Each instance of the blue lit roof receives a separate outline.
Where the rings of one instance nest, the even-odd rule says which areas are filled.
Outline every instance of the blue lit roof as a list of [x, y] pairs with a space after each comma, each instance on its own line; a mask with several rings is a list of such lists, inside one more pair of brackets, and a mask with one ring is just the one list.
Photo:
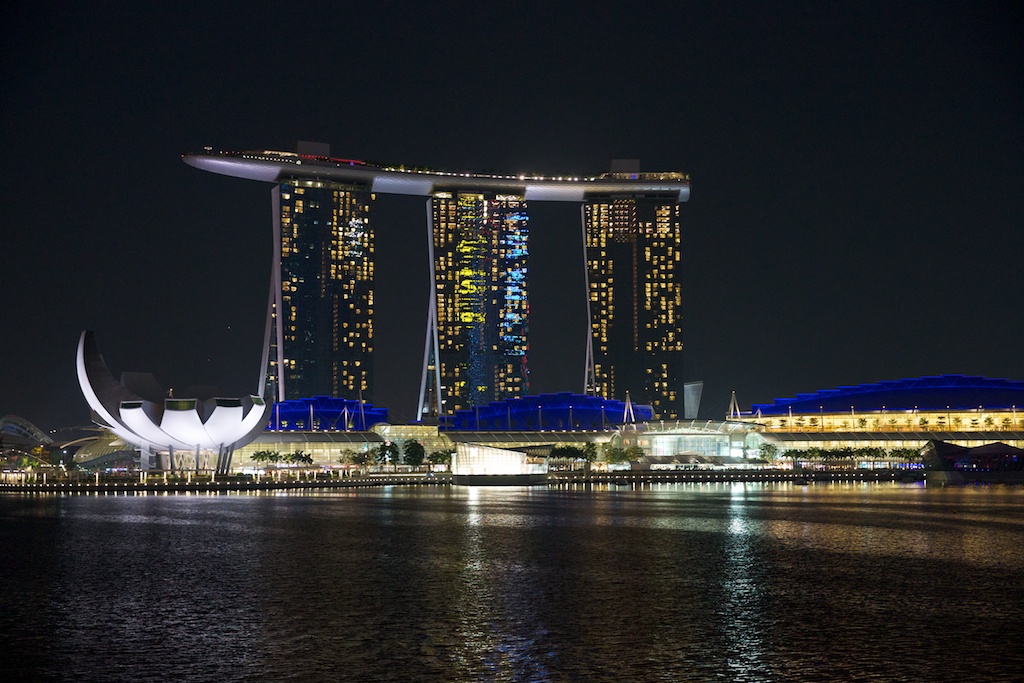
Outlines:
[[272, 408], [270, 422], [266, 429], [270, 431], [367, 431], [377, 423], [387, 422], [389, 410], [356, 400], [322, 396], [290, 400], [275, 403]]
[[770, 403], [752, 405], [751, 412], [766, 415], [777, 415], [790, 413], [843, 412], [851, 410], [867, 412], [882, 410], [938, 410], [953, 409], [962, 410], [983, 407], [987, 409], [1009, 409], [1013, 407], [1024, 407], [1024, 381], [951, 374], [945, 375], [886, 381], [823, 390], [813, 393], [801, 393], [792, 398], [779, 398]]
[[[541, 430], [611, 430], [625, 423], [626, 404], [622, 401], [566, 392], [507, 398], [476, 408], [456, 411], [454, 415], [442, 416], [440, 425], [441, 431], [452, 430], [466, 431], [493, 430], [524, 431]], [[653, 416], [653, 408], [648, 405], [632, 404], [635, 422], [649, 421]]]

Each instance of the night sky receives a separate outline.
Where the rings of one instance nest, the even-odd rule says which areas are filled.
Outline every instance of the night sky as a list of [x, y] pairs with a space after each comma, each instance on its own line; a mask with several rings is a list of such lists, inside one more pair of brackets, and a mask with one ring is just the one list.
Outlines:
[[[297, 139], [327, 142], [335, 155], [454, 170], [588, 174], [603, 172], [612, 158], [640, 158], [643, 169], [690, 172], [692, 197], [683, 207], [685, 379], [706, 382], [701, 417], [722, 418], [734, 389], [742, 405], [847, 384], [949, 372], [1024, 379], [1024, 85], [1019, 3], [582, 3], [578, 5], [403, 3], [189, 3], [19, 3], [2, 11], [3, 325], [0, 335], [0, 415], [14, 412], [47, 429], [87, 422], [88, 408], [78, 389], [74, 361], [79, 331], [92, 328], [112, 370], [152, 371], [166, 385], [218, 384], [228, 396], [256, 391], [271, 257], [270, 185], [203, 173], [179, 161], [185, 151], [293, 149]], [[370, 400], [391, 408], [394, 422], [414, 416], [429, 284], [423, 199], [380, 196], [377, 201], [377, 385]], [[534, 391], [581, 390], [586, 329], [579, 217], [576, 205], [531, 204], [531, 366]]]

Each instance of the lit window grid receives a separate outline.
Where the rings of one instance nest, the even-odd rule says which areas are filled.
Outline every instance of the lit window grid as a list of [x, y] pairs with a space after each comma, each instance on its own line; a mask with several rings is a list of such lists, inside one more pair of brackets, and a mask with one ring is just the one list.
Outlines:
[[[371, 385], [373, 324], [374, 236], [369, 220], [371, 195], [366, 188], [313, 181], [294, 181], [281, 184], [282, 304], [287, 315], [282, 329], [286, 356], [292, 359], [285, 367], [286, 386], [290, 397], [327, 393], [355, 397]], [[312, 287], [306, 285], [311, 281], [319, 284]]]
[[[642, 386], [632, 388], [643, 393], [636, 398], [650, 402], [659, 416], [673, 418], [681, 411], [680, 395], [675, 388], [679, 380], [667, 367], [677, 365], [676, 359], [664, 364], [656, 360], [659, 353], [678, 355], [683, 343], [679, 325], [682, 296], [679, 267], [681, 259], [679, 213], [678, 203], [664, 202], [654, 207], [654, 223], [639, 221], [636, 200], [631, 198], [591, 199], [584, 208], [585, 235], [596, 390], [601, 396], [622, 398], [615, 393], [631, 388], [615, 386], [615, 366], [620, 363], [630, 364], [643, 363]], [[611, 339], [623, 334], [633, 334], [633, 358], [613, 358]], [[614, 304], [620, 287], [632, 288], [632, 320], [624, 320]], [[624, 253], [623, 247], [630, 249], [631, 254]]]
[[852, 407], [850, 411], [838, 412], [799, 413], [756, 417], [751, 418], [767, 432], [812, 432], [816, 431], [837, 432], [944, 432], [1019, 431], [1024, 430], [1024, 410], [986, 410], [982, 408], [965, 410], [961, 409], [920, 411], [914, 410], [857, 412]]
[[450, 412], [502, 398], [526, 394], [528, 387], [527, 351], [528, 313], [528, 219], [524, 198], [516, 195], [489, 196], [468, 192], [454, 194], [440, 191], [434, 195], [432, 203], [435, 285], [438, 326], [438, 340], [442, 361], [439, 365], [444, 396], [444, 411]]

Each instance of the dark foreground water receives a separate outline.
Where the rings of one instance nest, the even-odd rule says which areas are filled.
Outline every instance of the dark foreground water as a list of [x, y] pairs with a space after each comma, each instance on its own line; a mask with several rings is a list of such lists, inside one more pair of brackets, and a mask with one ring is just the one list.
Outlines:
[[680, 484], [639, 490], [402, 488], [314, 493], [206, 495], [0, 495], [0, 680], [595, 681], [940, 681], [1020, 680], [1024, 665], [1024, 488], [1001, 487], [930, 490], [898, 485]]

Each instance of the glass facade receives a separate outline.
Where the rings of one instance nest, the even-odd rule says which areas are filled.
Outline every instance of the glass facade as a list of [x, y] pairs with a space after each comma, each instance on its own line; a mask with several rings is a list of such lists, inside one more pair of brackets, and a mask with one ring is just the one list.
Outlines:
[[535, 474], [540, 475], [547, 474], [548, 466], [545, 458], [528, 456], [521, 452], [477, 444], [457, 443], [455, 449], [455, 453], [452, 459], [451, 469], [454, 476], [471, 475], [486, 475], [490, 476]]
[[528, 219], [525, 200], [522, 195], [436, 192], [431, 202], [436, 306], [437, 357], [428, 358], [428, 367], [440, 373], [441, 407], [444, 414], [527, 393], [529, 384], [528, 359]]
[[626, 196], [589, 198], [584, 205], [584, 231], [591, 331], [591, 345], [587, 376], [587, 391], [608, 398], [624, 398], [627, 391], [635, 402], [651, 405], [658, 419], [674, 419], [683, 417], [681, 305], [680, 207], [675, 198]]
[[373, 197], [366, 186], [305, 179], [289, 179], [278, 184], [276, 198], [279, 244], [279, 293], [271, 308], [273, 329], [267, 382], [283, 385], [283, 391], [274, 386], [274, 396], [287, 400], [314, 396], [357, 398], [373, 384], [374, 235], [370, 219], [370, 205]]
[[796, 413], [776, 415], [745, 415], [744, 418], [756, 423], [761, 431], [767, 433], [798, 433], [833, 432], [849, 433], [872, 432], [944, 433], [1005, 432], [1024, 432], [1024, 409], [1008, 409], [891, 410], [861, 411], [852, 410], [840, 413], [819, 412], [815, 413]]

